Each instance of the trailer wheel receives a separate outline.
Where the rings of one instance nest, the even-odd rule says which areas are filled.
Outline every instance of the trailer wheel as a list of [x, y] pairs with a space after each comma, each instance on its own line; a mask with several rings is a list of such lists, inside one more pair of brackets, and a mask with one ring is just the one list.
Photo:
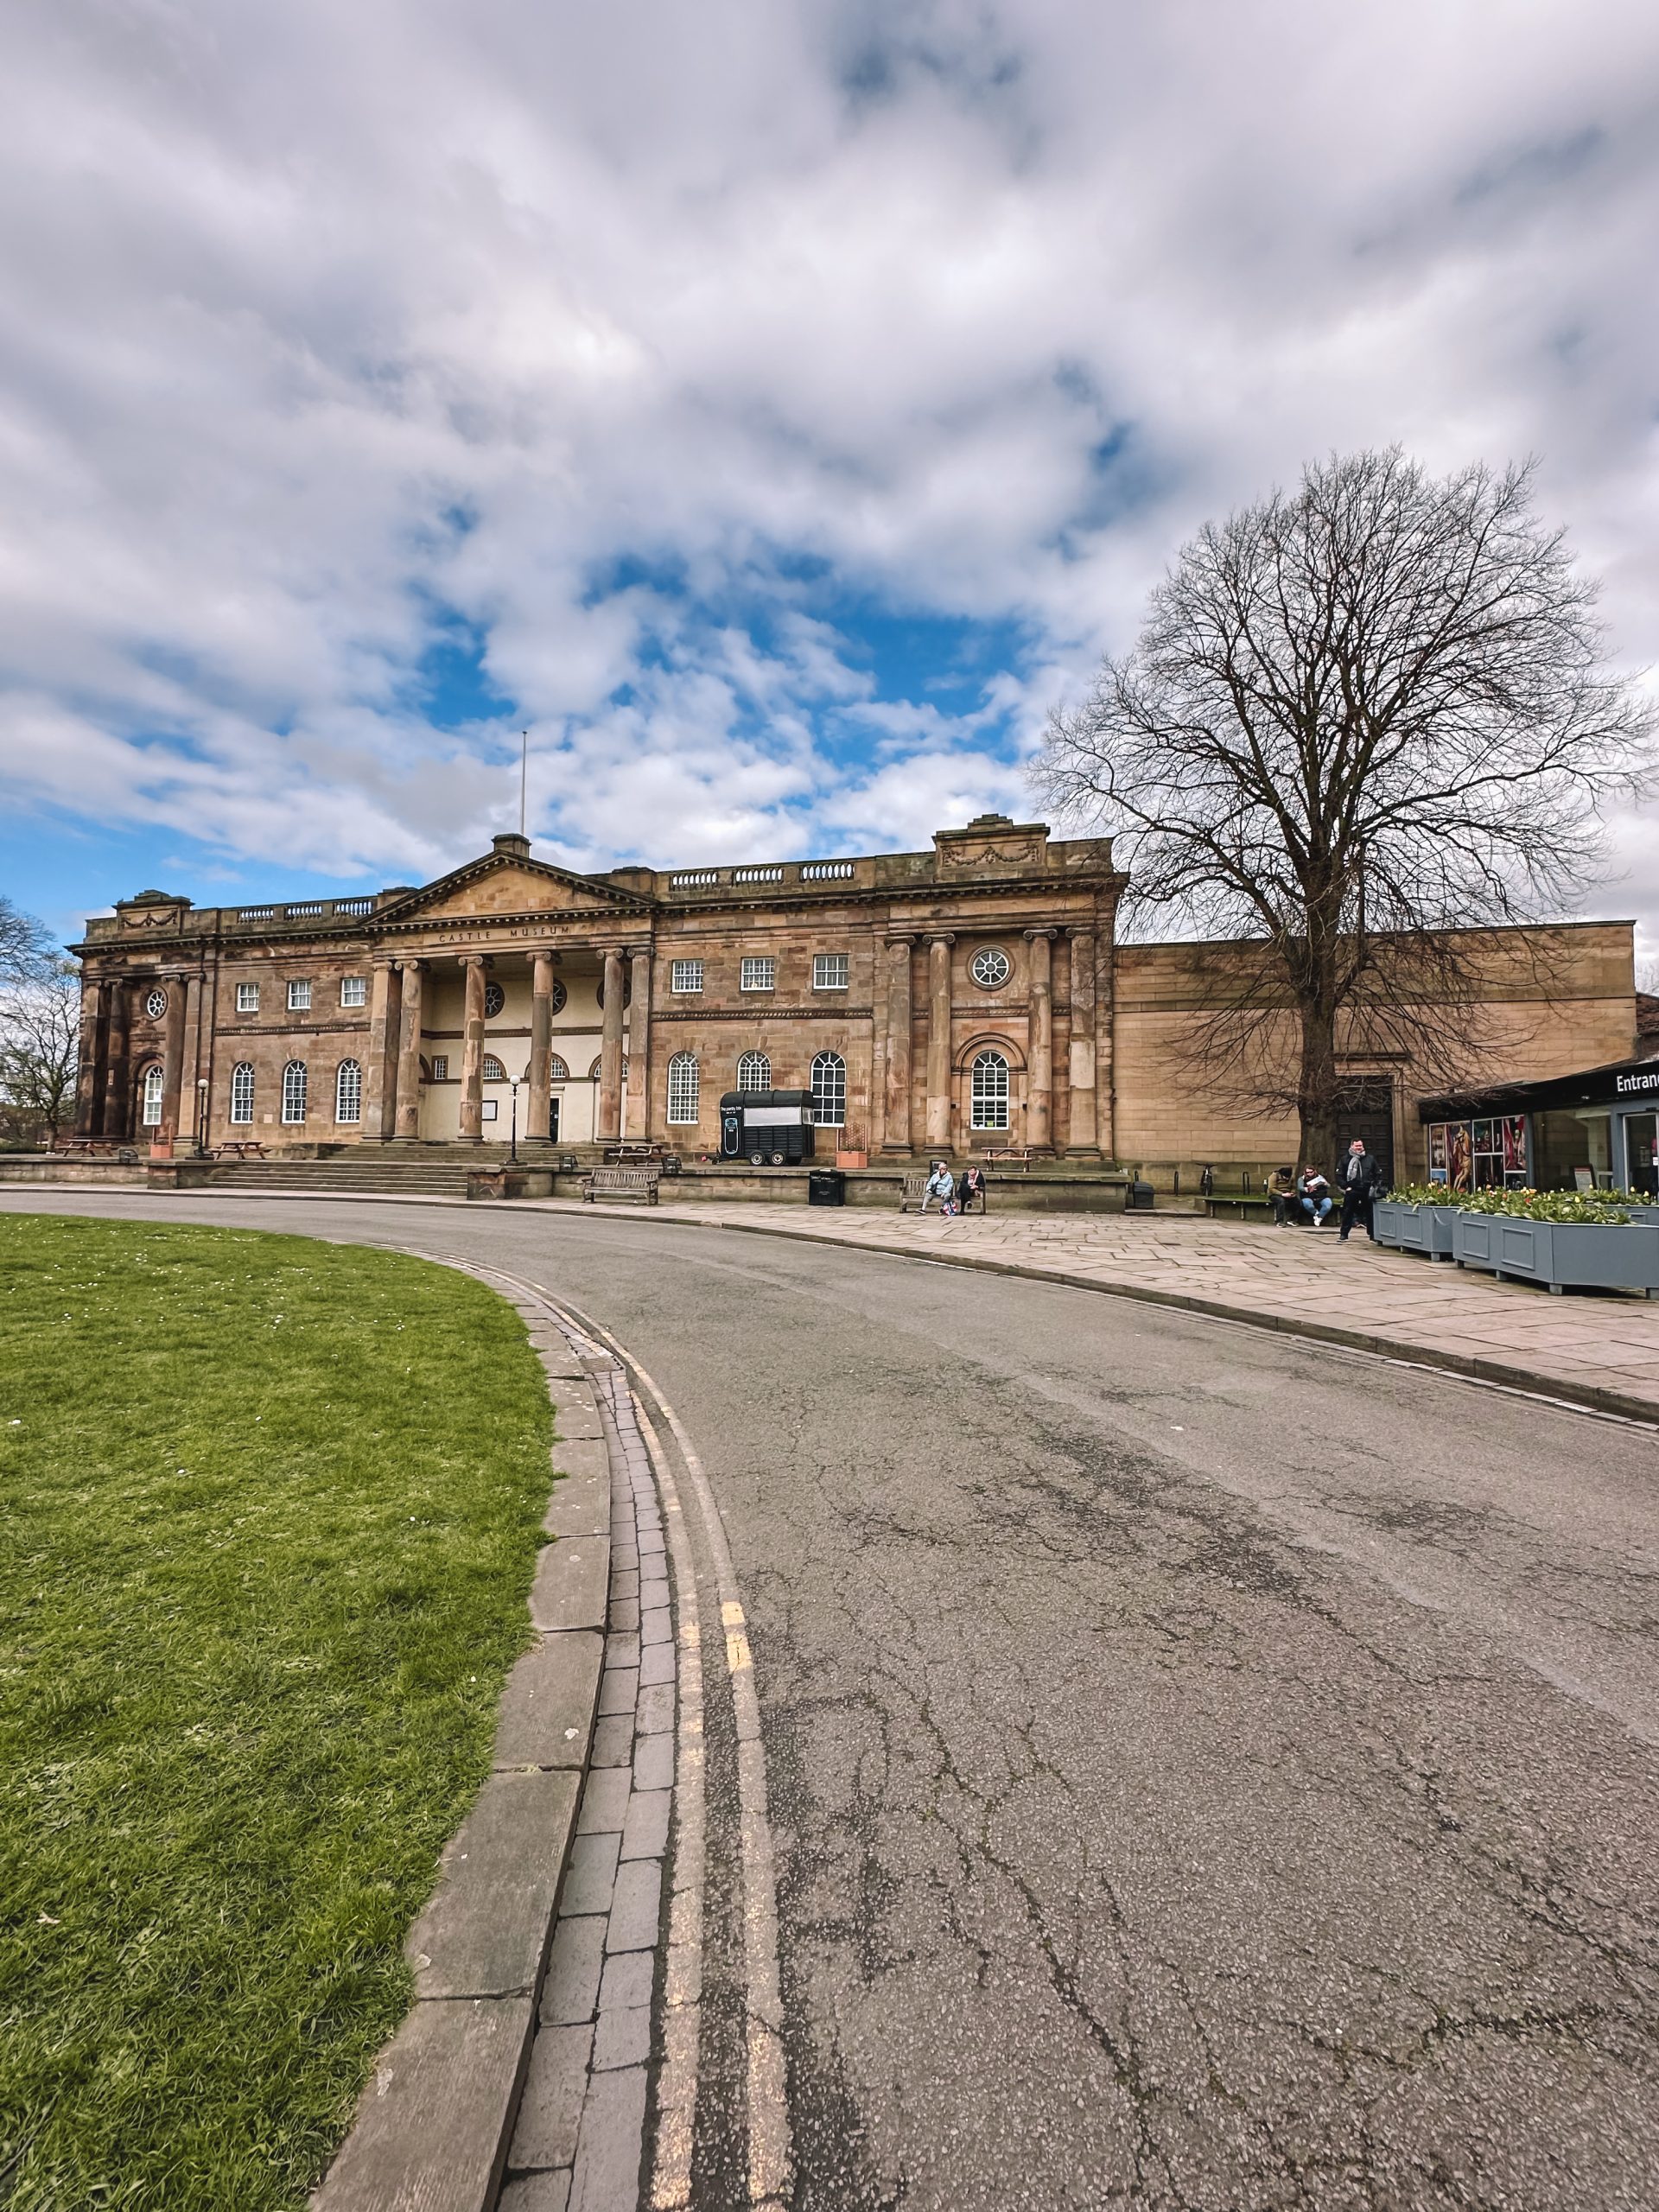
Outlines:
[[781, 1152], [773, 1152], [771, 1156], [771, 1164], [775, 1166], [780, 1166], [785, 1164], [785, 1155]]
[[766, 1154], [760, 1151], [755, 1151], [749, 1155], [751, 1164], [758, 1167], [766, 1164]]

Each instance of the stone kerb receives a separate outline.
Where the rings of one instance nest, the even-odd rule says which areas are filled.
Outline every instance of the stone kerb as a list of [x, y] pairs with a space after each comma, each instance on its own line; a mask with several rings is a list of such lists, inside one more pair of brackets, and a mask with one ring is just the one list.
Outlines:
[[556, 1408], [556, 1478], [543, 1527], [555, 1540], [542, 1550], [529, 1602], [535, 1639], [511, 1669], [499, 1704], [491, 1772], [466, 1820], [442, 1854], [439, 1882], [404, 1946], [416, 1974], [415, 2004], [376, 2063], [351, 2131], [312, 2202], [315, 2212], [487, 2212], [497, 2198], [523, 2083], [598, 1709], [611, 1565], [612, 1459], [591, 1386], [576, 1356], [539, 1306], [516, 1299], [545, 1368]]

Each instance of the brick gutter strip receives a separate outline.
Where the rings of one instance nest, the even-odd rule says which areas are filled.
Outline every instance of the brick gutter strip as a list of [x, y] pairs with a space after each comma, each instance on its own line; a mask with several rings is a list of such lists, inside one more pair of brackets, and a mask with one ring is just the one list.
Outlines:
[[312, 2202], [315, 2212], [487, 2212], [496, 2201], [527, 2065], [535, 2017], [594, 1729], [610, 1578], [611, 1454], [593, 1389], [575, 1354], [539, 1306], [517, 1301], [548, 1376], [557, 1408], [556, 1479], [543, 1526], [557, 1541], [542, 1548], [529, 1602], [536, 1640], [511, 1669], [499, 1704], [491, 1773], [461, 1827], [442, 1854], [438, 1887], [411, 1929], [404, 1948], [416, 1971], [416, 2000], [403, 2025], [378, 2057], [351, 2131]]

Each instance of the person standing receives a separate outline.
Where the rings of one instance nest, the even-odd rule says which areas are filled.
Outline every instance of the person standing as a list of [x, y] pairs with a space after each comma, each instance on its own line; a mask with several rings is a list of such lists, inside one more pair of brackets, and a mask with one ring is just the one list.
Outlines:
[[1353, 1140], [1341, 1173], [1343, 1199], [1338, 1240], [1348, 1241], [1355, 1220], [1363, 1221], [1368, 1237], [1373, 1240], [1372, 1206], [1378, 1185], [1379, 1168], [1377, 1161], [1367, 1151], [1361, 1139]]

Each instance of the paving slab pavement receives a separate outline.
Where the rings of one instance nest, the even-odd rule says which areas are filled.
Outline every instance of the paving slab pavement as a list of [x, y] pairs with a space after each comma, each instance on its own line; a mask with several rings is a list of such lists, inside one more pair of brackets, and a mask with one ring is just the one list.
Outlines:
[[1611, 1412], [1659, 1421], [1659, 1305], [1627, 1292], [1570, 1293], [1558, 1298], [1540, 1288], [1375, 1246], [1357, 1233], [1344, 1244], [1333, 1231], [1286, 1229], [1189, 1217], [990, 1214], [952, 1220], [869, 1209], [812, 1209], [760, 1203], [660, 1205], [655, 1209], [594, 1207], [550, 1200], [537, 1209], [711, 1226], [900, 1254], [1109, 1290], [1306, 1333], [1357, 1348], [1387, 1351], [1491, 1381], [1541, 1390]]

